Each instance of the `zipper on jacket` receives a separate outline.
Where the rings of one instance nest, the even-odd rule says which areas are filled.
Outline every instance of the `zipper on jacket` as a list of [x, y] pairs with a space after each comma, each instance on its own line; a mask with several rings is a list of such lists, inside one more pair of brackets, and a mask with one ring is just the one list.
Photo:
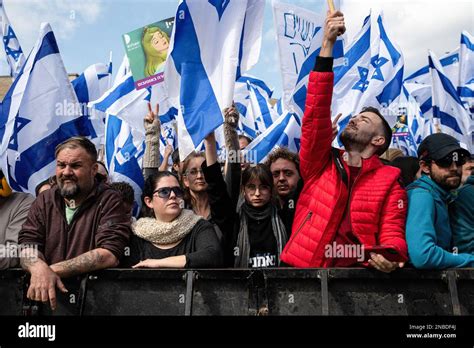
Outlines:
[[314, 212], [310, 211], [309, 212], [305, 218], [304, 220], [296, 231], [294, 235], [293, 235], [291, 239], [294, 239], [301, 230], [307, 221], [310, 220], [311, 217], [313, 213]]

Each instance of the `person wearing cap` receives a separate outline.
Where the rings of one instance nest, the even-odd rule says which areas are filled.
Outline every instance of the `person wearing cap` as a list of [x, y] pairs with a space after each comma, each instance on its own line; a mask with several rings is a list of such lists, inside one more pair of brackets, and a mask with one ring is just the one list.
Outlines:
[[[304, 184], [297, 204], [291, 236], [281, 256], [281, 260], [289, 265], [297, 267], [335, 267], [368, 266], [384, 272], [390, 272], [402, 266], [407, 259], [407, 247], [405, 237], [405, 226], [407, 203], [406, 193], [399, 183], [400, 172], [398, 168], [383, 165], [378, 157], [388, 149], [392, 135], [391, 127], [376, 108], [366, 107], [351, 119], [341, 135], [341, 140], [345, 147], [345, 152], [331, 147], [332, 139], [331, 105], [334, 75], [332, 70], [333, 62], [332, 51], [338, 35], [342, 35], [345, 30], [344, 18], [341, 12], [337, 11], [327, 15], [322, 49], [316, 60], [314, 71], [310, 73], [305, 112], [303, 117], [300, 156], [300, 171]], [[366, 248], [375, 247], [393, 249], [399, 259], [395, 263], [386, 259], [381, 252], [365, 253]]]
[[418, 149], [418, 155], [422, 172], [422, 177], [407, 187], [409, 203], [406, 229], [409, 257], [414, 267], [422, 269], [440, 269], [458, 267], [474, 267], [474, 255], [459, 252], [452, 242], [453, 235], [450, 225], [450, 218], [448, 210], [448, 206], [454, 199], [452, 191], [458, 188], [461, 182], [461, 175], [462, 167], [466, 160], [470, 156], [469, 152], [461, 147], [456, 139], [446, 134], [438, 133], [429, 136], [423, 140]]
[[450, 220], [453, 236], [453, 244], [459, 253], [468, 253], [474, 255], [474, 156], [472, 155], [463, 166], [462, 185], [456, 192], [456, 198], [451, 206], [449, 210], [450, 216]]

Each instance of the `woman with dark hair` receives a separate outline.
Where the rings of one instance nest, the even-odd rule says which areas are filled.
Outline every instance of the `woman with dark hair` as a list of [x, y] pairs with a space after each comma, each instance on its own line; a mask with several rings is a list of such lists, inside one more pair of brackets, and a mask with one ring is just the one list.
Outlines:
[[401, 178], [403, 186], [406, 187], [410, 184], [416, 180], [421, 177], [420, 165], [419, 164], [419, 159], [415, 157], [406, 156], [402, 157], [398, 157], [389, 163], [390, 166], [396, 167], [401, 170]]
[[[212, 217], [224, 234], [224, 257], [226, 265], [239, 268], [258, 267], [277, 267], [280, 263], [279, 257], [288, 239], [284, 225], [278, 214], [276, 205], [273, 180], [272, 175], [268, 167], [262, 164], [247, 168], [242, 175], [240, 194], [242, 198], [237, 208], [233, 202], [237, 201], [234, 197], [230, 197], [217, 159], [216, 142], [213, 132], [205, 139], [206, 153], [206, 162], [202, 166], [208, 186], [208, 191]], [[240, 180], [239, 176], [234, 176], [235, 180]]]
[[178, 179], [173, 173], [165, 171], [156, 173], [148, 177], [145, 183], [142, 195], [142, 217], [132, 224], [133, 234], [130, 243], [130, 256], [124, 260], [123, 266], [137, 268], [143, 267], [150, 268], [194, 268], [219, 267], [222, 263], [222, 257], [221, 248], [212, 224], [191, 211], [183, 208], [183, 191], [179, 184]]

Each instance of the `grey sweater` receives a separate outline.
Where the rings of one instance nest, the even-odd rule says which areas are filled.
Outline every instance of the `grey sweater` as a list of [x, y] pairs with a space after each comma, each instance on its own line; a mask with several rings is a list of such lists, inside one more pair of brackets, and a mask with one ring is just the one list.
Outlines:
[[3, 256], [13, 256], [11, 255], [5, 255], [6, 250], [17, 250], [18, 242], [18, 235], [22, 226], [26, 219], [31, 205], [34, 201], [34, 197], [31, 194], [14, 192], [8, 198], [0, 197], [0, 270], [12, 267], [15, 267], [19, 265], [19, 258], [5, 257]]

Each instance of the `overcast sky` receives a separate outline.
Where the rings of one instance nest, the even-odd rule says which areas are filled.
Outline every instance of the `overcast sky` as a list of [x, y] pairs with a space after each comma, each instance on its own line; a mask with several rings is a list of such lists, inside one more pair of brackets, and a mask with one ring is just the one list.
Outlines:
[[[174, 16], [178, 0], [2, 0], [9, 18], [25, 52], [29, 53], [36, 40], [41, 22], [50, 22], [57, 39], [60, 51], [68, 72], [80, 73], [88, 66], [95, 63], [108, 61], [109, 51], [113, 52], [115, 68], [119, 66], [125, 52], [122, 44], [121, 35], [150, 23]], [[405, 77], [427, 63], [427, 52], [429, 48], [439, 56], [456, 48], [459, 44], [461, 30], [466, 30], [474, 35], [474, 0], [341, 0], [341, 8], [345, 15], [347, 28], [347, 37], [350, 42], [361, 26], [370, 9], [383, 10], [387, 32], [391, 39], [401, 47], [405, 60]], [[281, 80], [271, 5], [271, 0], [267, 0], [263, 30], [263, 44], [259, 63], [249, 73], [264, 80], [275, 89], [275, 97], [281, 96]], [[317, 12], [325, 6], [327, 0], [280, 0]], [[3, 49], [0, 58], [0, 75], [8, 74]]]

